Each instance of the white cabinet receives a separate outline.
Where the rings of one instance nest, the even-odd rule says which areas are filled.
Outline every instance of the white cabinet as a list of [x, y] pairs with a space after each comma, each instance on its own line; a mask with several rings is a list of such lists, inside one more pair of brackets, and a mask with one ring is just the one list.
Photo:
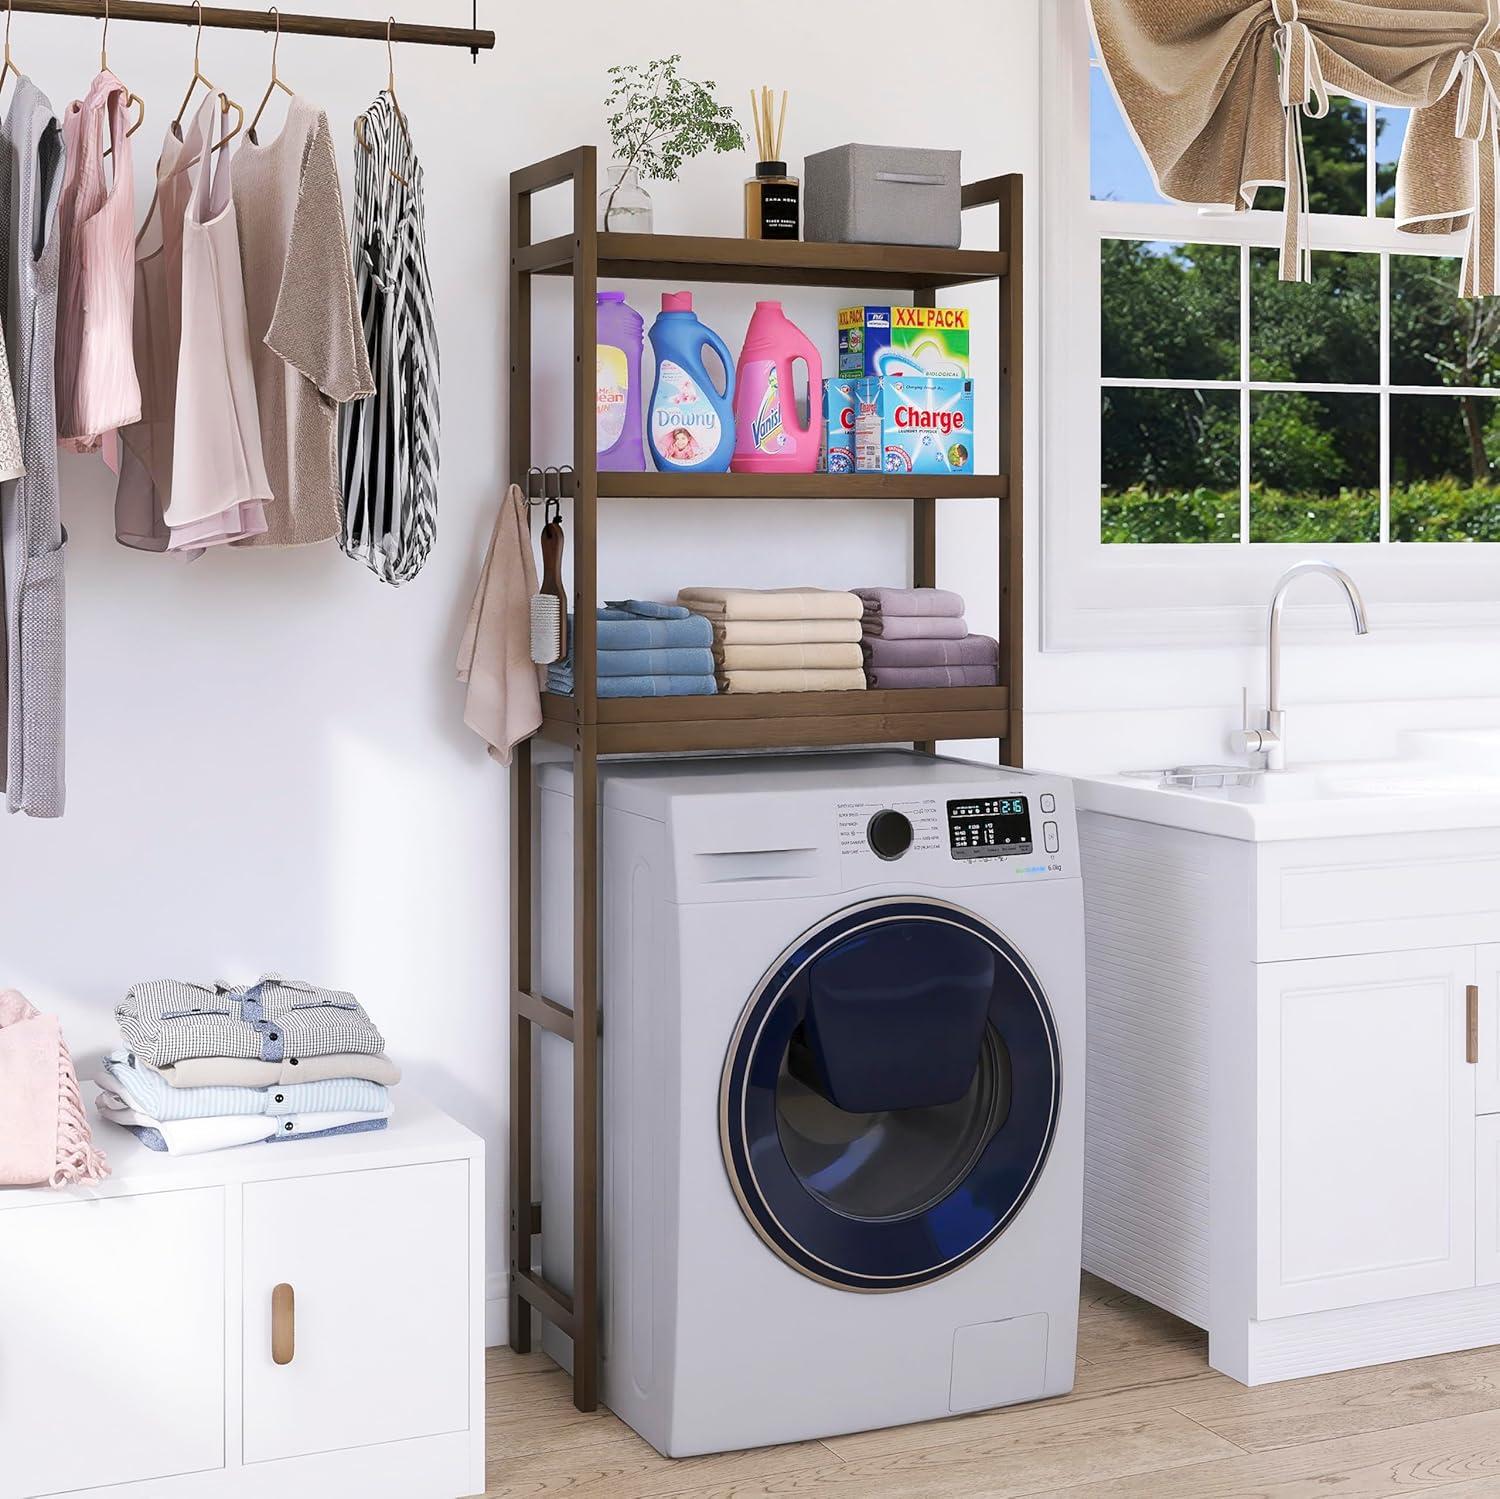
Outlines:
[[[478, 1138], [402, 1087], [387, 1131], [252, 1147], [179, 1159], [154, 1154], [121, 1132], [98, 1126], [115, 1174], [89, 1188], [0, 1190], [0, 1499], [35, 1499], [79, 1491], [115, 1499], [456, 1499], [484, 1490], [483, 1303], [483, 1144]], [[288, 1339], [272, 1340], [272, 1295], [280, 1284], [292, 1288]]]
[[0, 1215], [0, 1497], [12, 1499], [218, 1469], [224, 1464], [224, 1192], [210, 1188], [95, 1201], [66, 1201]]
[[[244, 1460], [257, 1462], [465, 1430], [469, 1419], [468, 1183], [466, 1162], [449, 1163], [250, 1184], [244, 1193]], [[291, 1361], [277, 1365], [272, 1356], [272, 1297], [278, 1284], [291, 1287]]]
[[[1266, 826], [1247, 818], [1238, 836], [1089, 810], [1089, 787], [1080, 787], [1088, 946], [1090, 1055], [1084, 1266], [1208, 1329], [1210, 1364], [1250, 1385], [1500, 1343], [1500, 827], [1427, 828], [1414, 805], [1392, 798], [1393, 830], [1308, 837], [1295, 801], [1276, 805]], [[1154, 803], [1167, 816], [1198, 801], [1169, 796]], [[1470, 992], [1477, 1016], [1477, 1047], [1469, 1046]]]
[[1472, 1286], [1475, 1278], [1475, 1071], [1466, 1057], [1466, 996], [1476, 977], [1473, 947], [1258, 965], [1258, 1061], [1261, 1108], [1258, 1179], [1260, 1218], [1256, 1314], [1263, 1318], [1385, 1301]]

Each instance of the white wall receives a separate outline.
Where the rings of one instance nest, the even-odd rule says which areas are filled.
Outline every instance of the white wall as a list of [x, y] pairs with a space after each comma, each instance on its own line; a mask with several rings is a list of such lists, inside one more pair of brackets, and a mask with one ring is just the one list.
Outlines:
[[[590, 0], [530, 11], [483, 0], [480, 16], [502, 36], [495, 55], [398, 48], [398, 90], [426, 165], [429, 242], [444, 357], [441, 534], [437, 554], [417, 582], [392, 592], [334, 549], [214, 555], [192, 565], [123, 550], [112, 541], [111, 486], [97, 462], [66, 457], [63, 470], [69, 561], [69, 812], [59, 824], [0, 820], [0, 980], [59, 1013], [82, 1060], [111, 1044], [111, 1006], [134, 979], [158, 975], [246, 977], [270, 967], [354, 988], [373, 1012], [412, 1081], [485, 1136], [490, 1145], [491, 1271], [500, 1270], [506, 1099], [506, 779], [464, 727], [452, 670], [456, 641], [504, 476], [506, 187], [511, 169], [583, 141], [602, 144], [606, 66], [682, 49], [688, 75], [715, 78], [730, 102], [763, 82], [790, 89], [789, 155], [859, 139], [962, 146], [967, 177], [1035, 166], [1036, 50], [1033, 0], [954, 0], [930, 34], [932, 54], [914, 54], [909, 6], [878, 0], [855, 11], [783, 0], [702, 6], [685, 27], [680, 5], [638, 0], [627, 9]], [[602, 590], [662, 595], [691, 582], [852, 584], [905, 578], [905, 507], [659, 505], [612, 509], [603, 526]], [[147, 125], [133, 140], [142, 214], [157, 147], [191, 73], [191, 32], [116, 21], [109, 36], [111, 65], [148, 103]], [[287, 37], [282, 73], [330, 112], [348, 181], [352, 120], [386, 78], [381, 45]], [[98, 51], [95, 24], [18, 13], [11, 36], [16, 59], [60, 107], [85, 89]], [[655, 188], [659, 230], [738, 233], [745, 157], [693, 164], [678, 184]], [[555, 331], [537, 364], [538, 456], [564, 462], [567, 306], [560, 286], [538, 295], [536, 328]], [[991, 512], [964, 505], [965, 519], [944, 534], [945, 576], [969, 594], [976, 628], [995, 627]], [[268, 77], [269, 37], [206, 32], [204, 69], [253, 109]], [[722, 290], [699, 299], [704, 315], [735, 346], [751, 311], [751, 293]], [[831, 348], [836, 295], [788, 297], [791, 314]], [[384, 18], [390, 0], [304, 0], [300, 8]], [[410, 17], [465, 24], [463, 0], [404, 7]], [[984, 328], [994, 298], [972, 302]]]

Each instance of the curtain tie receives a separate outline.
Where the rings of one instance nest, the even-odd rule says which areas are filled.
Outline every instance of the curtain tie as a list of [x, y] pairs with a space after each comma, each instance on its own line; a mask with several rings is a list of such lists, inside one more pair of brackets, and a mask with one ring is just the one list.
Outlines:
[[1464, 53], [1459, 60], [1456, 136], [1473, 144], [1476, 200], [1470, 217], [1460, 293], [1466, 297], [1490, 296], [1500, 292], [1500, 143], [1500, 54], [1491, 46], [1479, 46]]
[[1330, 99], [1313, 35], [1307, 23], [1299, 19], [1297, 0], [1270, 0], [1277, 27], [1274, 43], [1279, 62], [1280, 97], [1285, 119], [1285, 223], [1279, 275], [1285, 281], [1311, 280], [1311, 251], [1308, 241], [1308, 220], [1311, 212], [1305, 147], [1301, 126], [1302, 117], [1321, 119], [1329, 113]]

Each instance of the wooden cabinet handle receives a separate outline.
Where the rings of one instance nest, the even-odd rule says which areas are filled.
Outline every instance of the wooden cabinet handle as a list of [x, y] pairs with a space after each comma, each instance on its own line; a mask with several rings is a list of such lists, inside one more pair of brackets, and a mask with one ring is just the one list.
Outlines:
[[1480, 991], [1478, 985], [1469, 985], [1466, 991], [1466, 1059], [1469, 1064], [1477, 1064], [1479, 1060], [1479, 1001]]
[[286, 1282], [275, 1286], [272, 1293], [272, 1356], [275, 1364], [282, 1366], [290, 1364], [295, 1356], [295, 1295], [293, 1287]]

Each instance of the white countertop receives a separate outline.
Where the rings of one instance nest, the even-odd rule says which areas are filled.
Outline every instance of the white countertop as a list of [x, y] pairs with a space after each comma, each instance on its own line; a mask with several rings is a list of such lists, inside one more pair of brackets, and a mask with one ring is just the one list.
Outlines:
[[1500, 827], [1500, 731], [1488, 730], [1426, 731], [1406, 736], [1399, 759], [1295, 764], [1283, 772], [1267, 773], [1245, 787], [1185, 790], [1132, 774], [1079, 778], [1075, 783], [1078, 809], [1248, 841], [1271, 841]]

